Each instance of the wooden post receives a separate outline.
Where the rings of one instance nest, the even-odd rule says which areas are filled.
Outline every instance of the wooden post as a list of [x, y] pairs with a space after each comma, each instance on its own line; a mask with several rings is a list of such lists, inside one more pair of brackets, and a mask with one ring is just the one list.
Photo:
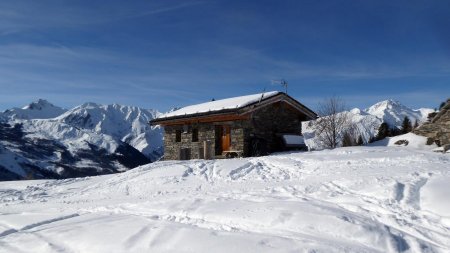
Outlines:
[[212, 153], [211, 146], [212, 148], [211, 141], [209, 140], [203, 142], [204, 159], [208, 159], [206, 160], [212, 159]]

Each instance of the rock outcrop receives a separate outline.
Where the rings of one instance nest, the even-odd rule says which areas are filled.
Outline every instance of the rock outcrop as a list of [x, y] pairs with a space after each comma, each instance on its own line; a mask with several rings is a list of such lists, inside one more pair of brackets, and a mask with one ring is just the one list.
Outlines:
[[439, 146], [443, 146], [445, 151], [450, 149], [450, 99], [447, 99], [446, 103], [436, 115], [432, 118], [430, 122], [425, 123], [413, 131], [416, 134], [424, 136], [429, 138], [429, 144], [435, 143]]

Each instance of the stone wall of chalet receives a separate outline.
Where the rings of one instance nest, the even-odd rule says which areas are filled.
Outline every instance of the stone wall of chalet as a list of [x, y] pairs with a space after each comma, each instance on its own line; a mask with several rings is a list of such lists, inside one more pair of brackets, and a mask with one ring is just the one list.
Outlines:
[[[275, 103], [252, 112], [249, 120], [244, 120], [224, 122], [202, 123], [188, 126], [188, 131], [184, 133], [182, 125], [164, 127], [165, 134], [164, 137], [165, 153], [164, 160], [178, 160], [181, 158], [180, 153], [180, 149], [190, 149], [190, 159], [202, 159], [205, 145], [204, 142], [209, 141], [209, 146], [211, 150], [212, 156], [219, 155], [220, 147], [215, 148], [220, 142], [216, 141], [216, 125], [227, 125], [231, 126], [231, 150], [236, 150], [243, 151], [245, 156], [251, 156], [253, 147], [252, 142], [255, 138], [263, 139], [266, 146], [266, 150], [270, 152], [279, 151], [279, 144], [280, 137], [276, 134], [301, 134], [301, 121], [308, 120], [306, 116], [293, 109], [287, 103]], [[192, 128], [198, 128], [198, 142], [192, 142]], [[176, 130], [182, 130], [181, 142], [176, 142]]]
[[279, 142], [279, 136], [276, 134], [294, 134], [301, 135], [302, 131], [301, 126], [301, 122], [307, 120], [306, 116], [301, 114], [285, 103], [276, 103], [269, 106], [264, 107], [254, 112], [251, 118], [251, 127], [246, 135], [248, 139], [246, 143], [250, 144], [249, 141], [254, 137], [263, 138], [267, 143], [268, 147], [267, 147], [270, 152], [278, 151]]
[[[165, 149], [164, 160], [180, 160], [180, 149], [190, 149], [190, 159], [204, 159], [204, 148], [206, 147], [210, 149], [209, 151], [213, 158], [216, 154], [216, 125], [222, 125], [226, 124], [231, 126], [231, 150], [244, 150], [244, 129], [243, 127], [246, 123], [242, 121], [234, 121], [230, 122], [202, 123], [188, 126], [188, 132], [183, 132], [183, 125], [171, 126], [164, 126], [164, 145]], [[192, 128], [198, 128], [198, 141], [193, 143], [192, 139]], [[176, 142], [176, 130], [181, 130], [181, 142]], [[209, 142], [206, 146], [205, 142]]]
[[[210, 124], [200, 124], [194, 126], [190, 125], [185, 133], [182, 125], [172, 126], [164, 126], [164, 145], [165, 149], [164, 154], [164, 160], [177, 160], [181, 159], [180, 154], [182, 149], [189, 149], [191, 159], [197, 159], [201, 158], [204, 146], [204, 141], [209, 140], [211, 141], [212, 149], [214, 149], [214, 143], [215, 135], [214, 126]], [[194, 142], [192, 140], [192, 128], [197, 126], [198, 130], [198, 141]], [[176, 133], [177, 129], [181, 131], [181, 141], [179, 142], [176, 141]]]

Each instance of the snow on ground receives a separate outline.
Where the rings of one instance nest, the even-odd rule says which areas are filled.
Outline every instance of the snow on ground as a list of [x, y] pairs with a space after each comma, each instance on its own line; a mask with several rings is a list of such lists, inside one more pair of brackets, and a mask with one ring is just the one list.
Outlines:
[[448, 196], [450, 181], [450, 155], [411, 148], [381, 147], [356, 147], [301, 153], [281, 153], [266, 157], [223, 160], [163, 161], [140, 167], [121, 174], [62, 180], [0, 182], [0, 252], [223, 252], [450, 252], [450, 218]]
[[[379, 141], [377, 141], [373, 143], [367, 144], [370, 146], [404, 146], [410, 148], [420, 149], [427, 150], [432, 150], [437, 148], [437, 145], [435, 144], [430, 145], [426, 145], [427, 141], [427, 137], [421, 136], [412, 133], [408, 133], [406, 134], [400, 135], [392, 137], [388, 137]], [[404, 142], [406, 141], [407, 143]]]

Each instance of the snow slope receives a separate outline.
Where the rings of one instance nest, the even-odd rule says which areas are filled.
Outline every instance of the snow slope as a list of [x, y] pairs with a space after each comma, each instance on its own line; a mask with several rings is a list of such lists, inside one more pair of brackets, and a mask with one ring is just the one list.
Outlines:
[[3, 117], [10, 119], [45, 119], [57, 117], [67, 111], [67, 110], [56, 106], [48, 102], [47, 100], [39, 99], [22, 108], [15, 108], [9, 109], [3, 112]]
[[2, 252], [69, 252], [443, 252], [450, 252], [450, 224], [449, 203], [444, 192], [450, 183], [450, 156], [413, 148], [391, 147], [352, 147], [302, 153], [283, 153], [266, 157], [223, 160], [166, 161], [153, 163], [120, 174], [63, 180], [0, 182], [0, 248]]
[[[427, 150], [433, 150], [437, 148], [437, 145], [435, 144], [430, 145], [426, 145], [427, 139], [427, 137], [421, 136], [411, 133], [406, 133], [408, 134], [405, 134], [393, 137], [386, 137], [385, 139], [368, 144], [370, 146], [403, 146], [409, 148], [413, 148]], [[407, 144], [403, 144], [404, 141], [407, 141]]]

